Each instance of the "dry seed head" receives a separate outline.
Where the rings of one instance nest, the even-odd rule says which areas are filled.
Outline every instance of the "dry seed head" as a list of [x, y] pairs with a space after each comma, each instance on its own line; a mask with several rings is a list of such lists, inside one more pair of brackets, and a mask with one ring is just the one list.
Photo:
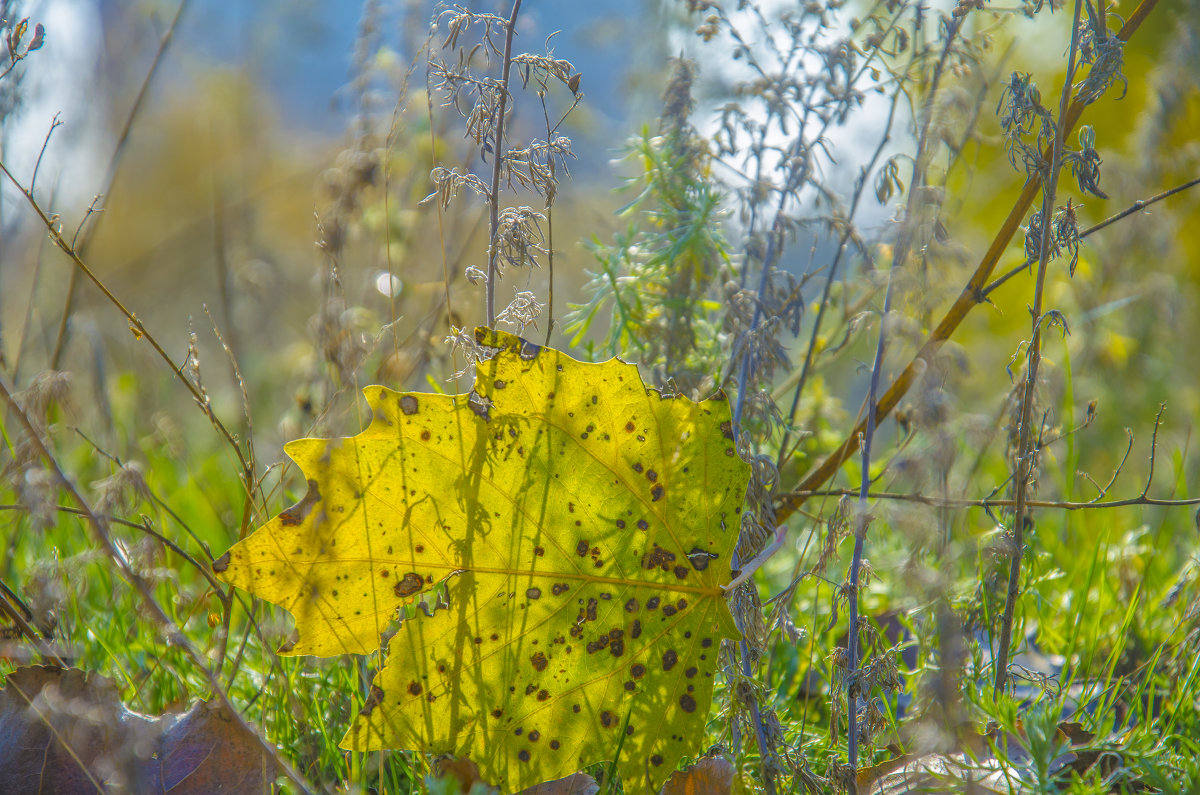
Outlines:
[[531, 325], [537, 329], [537, 320], [545, 306], [537, 301], [534, 293], [527, 291], [517, 292], [512, 302], [496, 316], [496, 321], [516, 326], [518, 335], [522, 334], [527, 326]]

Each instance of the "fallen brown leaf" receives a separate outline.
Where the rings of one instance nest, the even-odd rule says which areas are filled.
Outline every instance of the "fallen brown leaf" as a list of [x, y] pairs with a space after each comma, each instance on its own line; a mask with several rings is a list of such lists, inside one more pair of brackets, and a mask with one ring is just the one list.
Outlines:
[[225, 792], [249, 793], [266, 791], [275, 777], [272, 761], [263, 754], [257, 740], [241, 729], [237, 721], [219, 704], [197, 701], [187, 712], [151, 717], [128, 710], [120, 701], [115, 687], [104, 677], [79, 670], [30, 665], [9, 673], [0, 694], [0, 777], [6, 794], [98, 792], [115, 789], [133, 792], [178, 795]]
[[715, 756], [702, 759], [684, 770], [673, 773], [660, 791], [661, 795], [731, 795], [735, 771], [732, 764], [725, 757]]

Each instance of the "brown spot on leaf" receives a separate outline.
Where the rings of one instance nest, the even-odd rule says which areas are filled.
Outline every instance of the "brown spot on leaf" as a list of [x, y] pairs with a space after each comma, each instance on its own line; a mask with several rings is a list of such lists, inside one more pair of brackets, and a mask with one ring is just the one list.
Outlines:
[[653, 610], [657, 609], [660, 603], [660, 597], [654, 596], [647, 600], [646, 606], [648, 610]]
[[685, 670], [685, 676], [688, 678], [693, 678], [698, 672], [697, 668], [693, 666]]
[[688, 605], [686, 598], [681, 598], [677, 600], [676, 604], [677, 610], [684, 610]]
[[675, 554], [665, 549], [655, 543], [651, 551], [643, 555], [642, 562], [642, 567], [647, 570], [656, 568], [660, 568], [664, 571], [670, 571], [670, 565], [675, 559]]
[[616, 716], [612, 713], [606, 710], [602, 711], [600, 716], [601, 724], [604, 728], [611, 728], [615, 726], [617, 722]]
[[699, 571], [704, 571], [708, 566], [710, 561], [717, 558], [718, 554], [708, 552], [697, 547], [693, 547], [691, 551], [687, 553], [687, 557], [693, 568]]
[[560, 748], [560, 744], [558, 740], [551, 740], [549, 744], [552, 750], [557, 750]]
[[615, 657], [619, 657], [623, 655], [624, 649], [624, 644], [622, 640], [615, 640], [610, 643], [610, 653]]
[[673, 570], [675, 575], [678, 579], [684, 579], [689, 575], [689, 570], [685, 567], [681, 565], [676, 565]]
[[637, 663], [631, 666], [630, 672], [634, 679], [639, 679], [646, 673], [646, 666], [640, 663]]
[[595, 621], [597, 617], [597, 613], [598, 601], [594, 598], [589, 598], [586, 610], [586, 617], [588, 621]]
[[672, 649], [668, 649], [662, 656], [662, 668], [665, 672], [671, 670], [676, 664], [678, 659], [676, 651]]
[[307, 482], [307, 492], [300, 502], [292, 506], [279, 514], [280, 523], [286, 527], [293, 527], [301, 524], [306, 517], [310, 514], [313, 508], [321, 499], [318, 483], [310, 478]]
[[662, 484], [656, 484], [651, 490], [652, 501], [657, 502], [664, 496], [665, 490]]
[[671, 617], [675, 615], [677, 611], [674, 605], [667, 604], [663, 608], [663, 613], [665, 617]]
[[536, 685], [532, 684], [528, 684], [525, 690], [525, 695], [530, 695], [534, 693], [538, 689]]
[[369, 716], [375, 707], [380, 705], [383, 701], [385, 695], [383, 689], [375, 685], [372, 685], [368, 696], [362, 709], [360, 710], [359, 715], [364, 716]]
[[530, 760], [531, 756], [528, 750], [522, 749], [518, 754], [518, 759], [523, 762], [527, 762]]
[[540, 598], [541, 594], [541, 589], [536, 587], [532, 587], [526, 590], [526, 596], [531, 600], [536, 600]]
[[705, 638], [701, 640], [701, 645], [703, 648], [707, 648], [711, 647], [712, 643], [712, 638]]
[[402, 411], [407, 417], [417, 413], [419, 408], [418, 399], [412, 395], [402, 395], [399, 400], [399, 404]]
[[631, 626], [630, 631], [630, 636], [632, 639], [636, 639], [640, 637], [641, 631], [641, 624], [640, 620], [635, 620]]
[[643, 465], [639, 462], [635, 462], [632, 466], [635, 472], [641, 473], [643, 470]]
[[541, 688], [538, 692], [536, 697], [539, 702], [543, 702], [549, 699], [549, 694], [547, 690]]
[[551, 590], [553, 595], [558, 596], [564, 593], [569, 590], [569, 586], [565, 583], [553, 583]]
[[662, 755], [655, 754], [650, 757], [651, 764], [657, 767], [662, 765], [664, 761]]
[[642, 530], [648, 530], [648, 523], [645, 519], [640, 519], [637, 523], [638, 528]]
[[537, 742], [540, 738], [540, 734], [537, 730], [533, 730], [528, 733], [527, 737], [530, 742]]
[[502, 390], [506, 388], [507, 384], [504, 380], [496, 379], [494, 382], [494, 388], [498, 390]]
[[688, 713], [694, 712], [696, 708], [696, 703], [694, 698], [689, 694], [685, 693], [679, 697], [679, 704], [681, 709]]
[[420, 437], [423, 441], [429, 441], [431, 438], [431, 433], [427, 428], [421, 432]]
[[581, 540], [577, 543], [576, 550], [576, 554], [581, 557], [587, 556], [590, 549], [590, 543], [586, 540]]
[[628, 421], [624, 427], [626, 432], [632, 433], [636, 428], [635, 424], [632, 421]]
[[548, 666], [548, 660], [544, 653], [539, 651], [533, 654], [531, 658], [531, 663], [536, 671], [541, 672]]
[[420, 575], [414, 572], [407, 572], [404, 577], [393, 586], [393, 590], [396, 597], [406, 597], [416, 593], [422, 589], [424, 582]]
[[490, 422], [490, 410], [494, 404], [487, 396], [480, 395], [473, 390], [468, 395], [467, 403], [471, 411], [481, 418], [486, 422]]
[[635, 691], [636, 687], [635, 682], [631, 681], [626, 681], [624, 684], [624, 689], [629, 692]]
[[653, 483], [657, 481], [658, 475], [655, 470], [650, 469], [646, 471], [645, 475], [649, 481]]
[[408, 686], [407, 689], [410, 695], [417, 696], [422, 692], [422, 688], [420, 684], [415, 681], [411, 681]]
[[525, 340], [521, 340], [521, 347], [518, 355], [522, 360], [529, 361], [535, 360], [542, 350], [541, 346]]
[[639, 608], [639, 604], [636, 598], [630, 598], [625, 604], [624, 608], [626, 612], [631, 613], [635, 613]]

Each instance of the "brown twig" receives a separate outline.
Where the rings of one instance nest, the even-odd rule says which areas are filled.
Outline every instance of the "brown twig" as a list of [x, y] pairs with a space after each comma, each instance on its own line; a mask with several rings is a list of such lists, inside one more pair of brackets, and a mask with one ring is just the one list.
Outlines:
[[[1141, 495], [1137, 497], [1099, 502], [1083, 501], [1026, 500], [1026, 507], [1075, 511], [1143, 506], [1156, 507], [1187, 507], [1200, 504], [1200, 497], [1183, 499], [1161, 499]], [[982, 498], [953, 498], [912, 493], [879, 491], [869, 493], [869, 499], [893, 501], [910, 502], [936, 508], [1002, 508], [1015, 506], [1014, 500]], [[831, 497], [858, 496], [858, 489], [826, 489], [807, 492], [790, 492], [787, 496], [806, 500], [813, 497]]]
[[1118, 479], [1119, 475], [1127, 461], [1132, 450], [1134, 439], [1132, 432], [1128, 429], [1126, 429], [1128, 440], [1127, 448], [1121, 460], [1114, 470], [1110, 479], [1106, 486], [1102, 487], [1089, 475], [1083, 472], [1079, 473], [1097, 488], [1098, 494], [1092, 502], [1097, 502], [1103, 499]]

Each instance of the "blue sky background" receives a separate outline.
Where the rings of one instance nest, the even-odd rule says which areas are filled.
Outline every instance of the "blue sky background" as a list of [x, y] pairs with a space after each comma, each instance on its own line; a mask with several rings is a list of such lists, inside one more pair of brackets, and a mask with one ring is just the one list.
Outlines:
[[[287, 119], [315, 130], [335, 132], [344, 127], [345, 115], [337, 100], [339, 90], [346, 84], [363, 5], [360, 0], [191, 0], [174, 46], [190, 54], [228, 65], [246, 65], [261, 78]], [[629, 114], [627, 80], [632, 63], [630, 45], [634, 30], [640, 33], [649, 15], [649, 0], [604, 0], [600, 3], [571, 0], [524, 0], [517, 46], [540, 53], [547, 35], [561, 29], [553, 43], [557, 56], [569, 59], [585, 74], [584, 88], [591, 111], [609, 120], [625, 120]], [[420, 23], [418, 34], [428, 23], [430, 2], [382, 2], [385, 40], [393, 46], [403, 47], [401, 27], [406, 6]], [[106, 26], [127, 24], [131, 11], [128, 0], [100, 0], [101, 19]], [[510, 2], [466, 2], [472, 10], [507, 14]], [[164, 12], [173, 13], [174, 4], [163, 4]]]

